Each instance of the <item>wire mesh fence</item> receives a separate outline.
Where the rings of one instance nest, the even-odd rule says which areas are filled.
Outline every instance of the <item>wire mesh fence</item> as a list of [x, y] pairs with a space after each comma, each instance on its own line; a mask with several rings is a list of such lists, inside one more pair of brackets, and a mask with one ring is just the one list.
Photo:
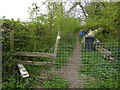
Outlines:
[[[82, 63], [81, 68], [80, 70], [82, 74], [86, 77], [85, 80], [86, 83], [87, 81], [86, 87], [93, 88], [117, 88], [118, 86], [118, 70], [119, 66], [118, 61], [118, 51], [119, 43], [117, 42], [109, 43], [110, 42], [106, 43], [99, 43], [99, 49], [96, 48], [96, 50], [89, 50], [83, 49], [81, 50], [82, 54]], [[94, 46], [98, 46], [98, 44], [94, 44]], [[112, 61], [111, 59], [112, 57]]]
[[[43, 57], [23, 56], [16, 56], [15, 54], [13, 58], [15, 62], [20, 61], [32, 61], [43, 62], [50, 63], [48, 62], [54, 63], [55, 60], [55, 65], [50, 66], [48, 65], [24, 65], [26, 69], [30, 75], [29, 80], [29, 84], [25, 84], [29, 89], [29, 87], [36, 88], [42, 88], [39, 86], [43, 85], [44, 88], [117, 88], [118, 86], [118, 73], [119, 67], [118, 58], [118, 52], [119, 43], [117, 42], [109, 43], [98, 43], [94, 44], [84, 45], [80, 43], [79, 37], [78, 35], [76, 39], [76, 35], [66, 35], [68, 36], [64, 36], [64, 38], [61, 37], [56, 58]], [[35, 50], [32, 51], [32, 47], [30, 51], [29, 51], [29, 47], [27, 47], [25, 43], [22, 47], [25, 47], [23, 51], [28, 50], [27, 52], [39, 52], [42, 53], [42, 52], [47, 53], [53, 54], [54, 52], [55, 46], [54, 44], [49, 47], [46, 48], [48, 49], [44, 49], [46, 46], [40, 50], [42, 46], [39, 47], [39, 44], [36, 43], [36, 45]], [[20, 77], [20, 73], [16, 73], [16, 82], [18, 83], [14, 83], [18, 88], [19, 86], [21, 81], [23, 84], [24, 80], [20, 81], [21, 75]], [[7, 72], [7, 71], [4, 66], [3, 81], [4, 82], [6, 81], [5, 76], [5, 72]], [[36, 80], [40, 82], [37, 84], [36, 85]], [[45, 44], [45, 45], [49, 44], [49, 41]], [[16, 43], [15, 45], [19, 42], [17, 41], [14, 42]], [[35, 41], [34, 43], [31, 42], [34, 45], [35, 45]], [[6, 59], [4, 54], [3, 60], [4, 58]], [[28, 46], [32, 44], [28, 44], [27, 44]], [[5, 62], [3, 62], [3, 64], [7, 63]], [[30, 43], [30, 41], [25, 41], [28, 42]], [[34, 46], [32, 46], [34, 50], [34, 47]], [[5, 45], [4, 42], [3, 45]], [[92, 49], [89, 49], [91, 48], [92, 46]], [[4, 50], [3, 52], [6, 50], [2, 49]], [[55, 39], [54, 42], [55, 44]]]

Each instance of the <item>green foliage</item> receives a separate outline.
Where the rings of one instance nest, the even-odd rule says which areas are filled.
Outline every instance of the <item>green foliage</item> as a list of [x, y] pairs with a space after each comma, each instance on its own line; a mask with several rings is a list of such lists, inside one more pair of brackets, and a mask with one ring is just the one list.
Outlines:
[[[14, 51], [38, 52], [49, 53], [53, 53], [55, 43], [58, 30], [62, 32], [61, 38], [64, 38], [62, 42], [60, 42], [61, 44], [58, 53], [57, 62], [64, 61], [63, 62], [63, 63], [66, 62], [69, 56], [73, 50], [75, 39], [74, 37], [69, 37], [68, 33], [72, 33], [78, 25], [78, 20], [73, 17], [69, 17], [65, 16], [65, 11], [63, 6], [62, 3], [58, 3], [54, 2], [55, 3], [48, 3], [47, 6], [48, 4], [47, 8], [49, 12], [46, 14], [42, 14], [40, 11], [41, 7], [34, 3], [30, 9], [29, 7], [29, 12], [30, 16], [28, 21], [24, 22], [23, 22], [18, 19], [18, 20], [2, 18], [0, 21], [4, 21], [3, 22], [1, 27], [5, 30], [3, 33], [3, 39], [4, 37], [3, 44], [3, 72], [3, 88], [25, 88], [27, 87], [27, 83], [25, 81], [20, 75], [20, 74], [16, 65], [16, 61], [27, 60], [39, 61], [43, 62], [47, 60], [52, 61], [54, 61], [52, 59], [44, 58], [38, 58], [26, 57], [22, 57], [16, 56], [10, 52], [10, 32], [13, 31], [14, 37]], [[67, 87], [66, 82], [65, 80], [58, 77], [59, 76], [55, 76], [54, 75], [52, 83], [50, 80], [50, 83], [54, 88], [58, 88], [61, 87], [65, 88]], [[36, 75], [39, 75], [40, 70], [45, 69], [50, 69], [50, 67], [46, 66], [25, 66], [29, 73]], [[62, 54], [66, 55], [61, 58], [60, 55]], [[67, 49], [66, 44], [70, 44], [68, 48]], [[28, 80], [28, 82], [34, 81], [33, 78], [32, 80]], [[46, 81], [46, 86], [49, 81]], [[63, 49], [66, 51], [65, 52], [61, 50]], [[60, 83], [56, 83], [57, 82], [61, 82]], [[55, 87], [54, 85], [56, 82]], [[32, 86], [30, 87], [35, 87], [33, 86]]]
[[[118, 41], [117, 36], [118, 38], [118, 29], [119, 31], [118, 27], [119, 29], [118, 24], [118, 2], [110, 2], [112, 3], [104, 2], [91, 2], [90, 5], [86, 5], [85, 7], [88, 13], [88, 19], [86, 21], [86, 25], [82, 26], [80, 26], [80, 28], [88, 31], [90, 29], [94, 29], [92, 30], [99, 28], [99, 27], [103, 29], [101, 30], [105, 31], [100, 33], [103, 34], [103, 39], [102, 37], [103, 41], [105, 39], [104, 37], [104, 33], [105, 35], [107, 31], [108, 34], [106, 38], [108, 42], [111, 42], [109, 38], [112, 38], [110, 39], [114, 38], [114, 40]], [[99, 34], [98, 36], [100, 37]]]
[[78, 20], [73, 17], [69, 18], [71, 17], [67, 17], [63, 18], [64, 23], [63, 21], [63, 32], [68, 32], [66, 33], [71, 32], [75, 32], [76, 28], [77, 28], [79, 23]]
[[48, 81], [50, 80], [48, 80], [43, 83], [46, 89], [47, 88], [67, 88], [68, 87], [67, 82], [65, 79], [58, 77], [60, 76], [54, 75], [52, 79], [53, 80]]
[[88, 75], [94, 78], [94, 82], [97, 82], [93, 84], [91, 83], [93, 82], [91, 82], [84, 87], [86, 88], [118, 88], [118, 63], [117, 61], [113, 62], [109, 62], [103, 58], [102, 57], [104, 56], [100, 55], [102, 54], [96, 51], [92, 51], [82, 50], [82, 60], [83, 64], [81, 68], [81, 73], [85, 75]]
[[1, 19], [0, 20], [0, 26], [2, 26], [4, 21]]
[[[68, 58], [73, 50], [74, 48], [75, 39], [73, 35], [73, 37], [69, 37], [69, 33], [73, 32], [77, 32], [81, 29], [83, 29], [87, 31], [90, 29], [95, 29], [101, 27], [104, 31], [109, 32], [105, 34], [102, 32], [96, 37], [100, 39], [100, 40], [104, 42], [108, 41], [112, 42], [117, 41], [118, 34], [118, 18], [117, 20], [118, 13], [118, 9], [117, 2], [112, 3], [102, 2], [93, 2], [89, 4], [91, 5], [85, 6], [85, 7], [88, 12], [88, 18], [86, 21], [86, 25], [78, 27], [79, 21], [73, 17], [69, 17], [65, 15], [65, 12], [63, 4], [59, 2], [49, 2], [45, 5], [47, 5], [48, 13], [43, 15], [40, 11], [41, 7], [40, 7], [35, 3], [32, 4], [32, 8], [29, 8], [29, 15], [30, 13], [29, 21], [23, 22], [22, 23], [19, 19], [15, 21], [14, 19], [5, 19], [7, 18], [0, 19], [1, 24], [0, 22], [1, 27], [5, 30], [3, 34], [3, 84], [3, 88], [25, 88], [28, 84], [19, 76], [18, 69], [16, 66], [16, 61], [25, 60], [41, 61], [46, 61], [46, 59], [50, 61], [52, 61], [51, 59], [45, 58], [33, 58], [19, 57], [19, 60], [17, 56], [16, 58], [10, 51], [10, 35], [9, 35], [12, 30], [14, 30], [14, 50], [16, 51], [41, 52], [45, 52], [43, 53], [49, 52], [53, 53], [55, 41], [56, 40], [57, 32], [60, 31], [62, 32], [60, 45], [57, 58], [57, 67], [62, 66], [63, 66], [63, 63], [67, 62]], [[116, 64], [117, 66], [117, 62], [116, 62], [112, 64], [107, 62], [107, 61], [100, 57], [100, 53], [96, 53], [96, 55], [95, 56], [93, 52], [86, 52], [88, 53], [83, 53], [83, 62], [85, 65], [81, 68], [81, 72], [86, 75], [90, 74], [90, 76], [95, 77], [100, 80], [100, 83], [96, 83], [96, 85], [89, 85], [86, 87], [101, 87], [105, 88], [108, 87], [112, 88], [113, 87], [117, 87], [117, 70], [112, 67]], [[64, 79], [56, 75], [54, 75], [52, 81], [48, 80], [44, 82], [45, 87], [48, 88], [67, 88], [67, 81]], [[50, 67], [46, 66], [25, 66], [27, 70], [31, 73], [35, 75], [39, 75], [40, 70], [45, 69], [50, 69]], [[34, 82], [33, 78], [29, 78], [28, 82]], [[93, 69], [96, 73], [90, 73]], [[89, 55], [85, 57], [84, 54], [88, 54]], [[98, 64], [102, 62], [102, 65]], [[110, 70], [112, 72], [106, 72]], [[102, 67], [103, 64], [105, 68]], [[98, 74], [100, 71], [102, 73]], [[31, 88], [35, 86], [30, 86]], [[13, 58], [10, 56], [14, 56]], [[88, 56], [91, 55], [92, 53], [92, 56]], [[89, 58], [89, 60], [87, 59], [86, 58]], [[100, 59], [97, 58], [99, 57]], [[87, 71], [89, 72], [84, 72]]]
[[[20, 78], [18, 71], [16, 71], [16, 72], [14, 71], [14, 73], [15, 75], [12, 75], [10, 74], [10, 75], [6, 75], [7, 74], [7, 72], [6, 73], [3, 72], [4, 77], [3, 77], [2, 86], [3, 89], [12, 89], [12, 88], [26, 88], [26, 83], [25, 82], [24, 79]], [[13, 72], [12, 72], [13, 73]], [[16, 76], [15, 76], [16, 75]]]

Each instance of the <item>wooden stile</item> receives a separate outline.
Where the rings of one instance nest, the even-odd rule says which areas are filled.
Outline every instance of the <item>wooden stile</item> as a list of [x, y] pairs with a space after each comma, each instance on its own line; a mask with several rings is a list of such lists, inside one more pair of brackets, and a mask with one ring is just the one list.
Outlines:
[[[33, 52], [22, 52], [20, 51], [16, 52], [18, 51], [13, 51], [14, 45], [14, 34], [12, 30], [10, 33], [10, 51], [16, 55], [23, 56], [39, 57], [47, 57], [55, 59], [54, 60], [54, 62], [43, 62], [29, 61], [18, 61], [16, 62], [18, 66], [19, 70], [22, 75], [23, 78], [29, 77], [29, 75], [24, 66], [23, 65], [23, 64], [34, 65], [41, 65], [54, 66], [55, 64], [55, 62], [57, 54], [60, 41], [60, 37], [61, 33], [59, 30], [58, 33], [55, 45], [54, 53], [53, 54], [47, 53]], [[34, 51], [36, 47], [34, 45]]]

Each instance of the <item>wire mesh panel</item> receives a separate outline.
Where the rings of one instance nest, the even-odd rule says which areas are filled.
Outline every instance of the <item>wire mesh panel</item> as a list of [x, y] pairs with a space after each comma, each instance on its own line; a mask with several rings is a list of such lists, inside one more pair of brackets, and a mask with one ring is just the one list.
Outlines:
[[81, 51], [82, 53], [82, 58], [81, 56], [82, 63], [80, 71], [81, 71], [81, 72], [84, 76], [85, 77], [84, 80], [86, 82], [85, 87], [90, 88], [118, 88], [118, 47], [119, 43], [118, 42], [115, 42], [111, 43], [103, 43], [95, 44], [94, 47], [95, 45], [95, 50], [87, 50], [83, 48]]
[[[15, 66], [16, 63], [14, 65], [14, 70], [17, 70], [16, 73], [15, 79], [16, 83], [15, 82], [16, 87], [20, 87], [21, 83], [25, 86], [23, 87], [32, 88], [117, 88], [118, 86], [118, 72], [119, 68], [118, 63], [118, 50], [119, 44], [118, 42], [108, 43], [96, 43], [89, 44], [89, 49], [85, 47], [88, 47], [87, 44], [84, 45], [80, 43], [79, 36], [80, 35], [68, 34], [67, 35], [63, 35], [61, 36], [56, 57], [41, 57], [35, 56], [35, 54], [44, 53], [49, 54], [53, 54], [54, 56], [55, 45], [55, 41], [56, 37], [53, 41], [49, 41], [48, 37], [46, 37], [48, 41], [47, 43], [46, 40], [42, 40], [43, 44], [39, 43], [40, 41], [36, 39], [35, 41], [29, 40], [31, 38], [26, 38], [25, 42], [23, 39], [19, 38], [19, 41], [15, 35], [14, 46], [14, 50], [24, 52], [26, 51], [26, 53], [32, 56], [21, 56], [13, 55], [11, 59], [15, 61], [14, 62], [21, 62], [30, 61], [33, 63], [26, 62], [29, 64], [23, 64], [30, 76], [30, 77], [27, 78], [28, 82], [24, 81], [27, 79], [21, 79], [21, 76], [18, 70]], [[5, 82], [5, 78], [7, 77], [3, 76], [3, 82]], [[38, 62], [40, 62], [34, 65], [33, 61]], [[5, 72], [8, 69], [4, 69]], [[18, 45], [20, 47], [17, 49]], [[5, 56], [5, 54], [3, 58], [7, 57]], [[90, 49], [91, 47], [92, 45], [92, 49]], [[12, 78], [9, 80], [13, 80]], [[49, 45], [47, 44], [52, 43]], [[2, 74], [5, 75], [5, 73]]]
[[[76, 39], [76, 35], [75, 35], [71, 38], [68, 36], [64, 37], [66, 38], [61, 38], [60, 41], [56, 59], [55, 60], [55, 65], [53, 66], [43, 66], [45, 65], [39, 66], [29, 66], [25, 65], [26, 68], [32, 77], [34, 78], [33, 74], [34, 75], [41, 80], [43, 85], [44, 85], [44, 88], [117, 88], [118, 86], [118, 47], [119, 43], [118, 42], [108, 43], [99, 43], [90, 45], [90, 42], [89, 44], [89, 48], [92, 46], [92, 49], [85, 49], [86, 46], [81, 44], [79, 40], [79, 38], [78, 34]], [[53, 58], [43, 57], [20, 57], [25, 60], [27, 60], [28, 59], [32, 61], [46, 62], [53, 62], [54, 60]], [[55, 45], [54, 45], [46, 51], [44, 52], [49, 53], [54, 53], [54, 51]]]

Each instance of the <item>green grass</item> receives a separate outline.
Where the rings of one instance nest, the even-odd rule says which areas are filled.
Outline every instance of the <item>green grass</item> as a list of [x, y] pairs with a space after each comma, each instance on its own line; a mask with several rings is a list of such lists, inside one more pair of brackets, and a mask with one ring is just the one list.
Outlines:
[[52, 78], [52, 80], [47, 80], [43, 82], [45, 83], [43, 83], [45, 87], [46, 88], [67, 88], [68, 87], [67, 82], [68, 81], [63, 78], [61, 78], [57, 75], [54, 75]]
[[[87, 88], [118, 88], [118, 64], [117, 60], [114, 62], [108, 62], [108, 61], [104, 59], [102, 54], [96, 51], [92, 51], [83, 49], [81, 50], [82, 52], [82, 60], [83, 66], [82, 64], [80, 71], [81, 69], [80, 73], [81, 73], [87, 76], [87, 75], [92, 77], [95, 79], [93, 80], [89, 78], [89, 81], [92, 81], [88, 83], [90, 84], [88, 84], [84, 87]], [[86, 82], [88, 81], [87, 79]], [[97, 83], [92, 83], [95, 82]]]

